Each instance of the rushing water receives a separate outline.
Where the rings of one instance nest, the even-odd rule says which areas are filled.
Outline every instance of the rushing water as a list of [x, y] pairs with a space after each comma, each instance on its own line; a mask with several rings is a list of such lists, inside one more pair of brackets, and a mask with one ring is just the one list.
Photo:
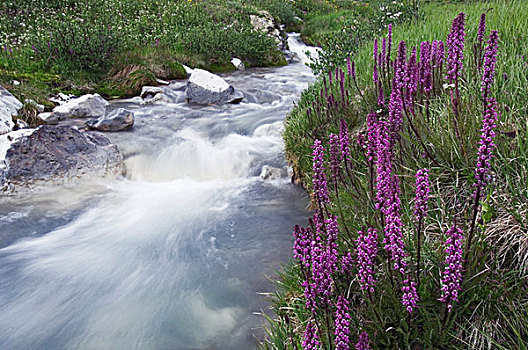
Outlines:
[[[300, 63], [281, 68], [249, 70], [226, 75], [225, 79], [248, 96], [248, 101], [237, 105], [197, 107], [175, 102], [182, 99], [176, 83], [166, 92], [173, 97], [167, 101], [141, 106], [139, 98], [114, 103], [134, 111], [137, 122], [132, 131], [107, 134], [122, 149], [127, 169], [127, 178], [113, 181], [98, 181], [44, 190], [21, 197], [0, 199], [0, 349], [252, 349], [255, 335], [261, 334], [262, 317], [254, 314], [266, 306], [266, 301], [256, 293], [270, 291], [273, 286], [266, 278], [291, 256], [291, 228], [306, 217], [307, 198], [302, 191], [289, 183], [288, 176], [269, 181], [262, 180], [259, 175], [264, 164], [286, 169], [281, 138], [282, 121], [302, 91], [313, 79], [310, 69]], [[291, 49], [298, 52], [305, 49], [294, 35], [290, 40]]]

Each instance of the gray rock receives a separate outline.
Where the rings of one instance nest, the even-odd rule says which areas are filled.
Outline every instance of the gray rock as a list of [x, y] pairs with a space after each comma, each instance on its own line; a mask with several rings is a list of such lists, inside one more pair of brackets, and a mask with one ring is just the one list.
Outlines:
[[23, 105], [19, 100], [14, 97], [11, 93], [1, 86], [0, 87], [0, 135], [10, 132], [14, 127], [15, 125], [12, 119], [12, 117], [17, 115], [18, 111]]
[[285, 50], [283, 51], [286, 61], [289, 63], [297, 63], [301, 62], [301, 59], [298, 54], [289, 50]]
[[65, 103], [59, 106], [54, 108], [53, 113], [58, 119], [71, 117], [76, 118], [98, 118], [105, 115], [108, 102], [102, 98], [99, 94], [88, 94], [75, 99], [72, 99]]
[[279, 179], [284, 177], [287, 175], [287, 171], [285, 169], [281, 169], [276, 167], [268, 166], [270, 165], [266, 165], [262, 167], [262, 172], [261, 170], [260, 178], [265, 181], [271, 181]]
[[228, 84], [225, 80], [218, 76], [202, 69], [195, 69], [192, 74], [187, 84], [186, 95], [188, 103], [205, 104], [225, 103], [229, 101], [231, 96], [234, 92], [234, 88]]
[[[23, 189], [27, 189], [31, 187], [51, 183], [63, 183], [77, 179], [85, 179], [93, 177], [109, 177], [114, 178], [124, 173], [124, 166], [122, 157], [116, 145], [112, 144], [107, 138], [99, 134], [83, 133], [75, 128], [68, 126], [55, 126], [43, 125], [30, 134], [19, 137], [16, 141], [11, 143], [5, 154], [5, 168], [0, 168], [0, 190], [7, 193], [15, 193]], [[22, 132], [26, 130], [18, 130]]]
[[244, 95], [242, 92], [238, 91], [234, 91], [231, 95], [227, 103], [232, 104], [239, 104], [244, 99]]
[[245, 65], [244, 64], [241, 60], [237, 58], [233, 58], [231, 61], [231, 62], [236, 69], [239, 70], [243, 70], [245, 69]]
[[155, 96], [160, 93], [163, 93], [163, 88], [150, 86], [144, 86], [142, 89], [140, 96], [141, 98], [145, 99], [150, 97], [151, 98]]
[[59, 123], [59, 118], [51, 112], [44, 112], [46, 113], [42, 113], [38, 114], [38, 118], [42, 120], [45, 124], [51, 125], [55, 125]]
[[15, 128], [13, 128], [17, 130], [24, 129], [29, 129], [30, 127], [30, 125], [24, 121], [20, 119], [18, 119], [17, 118]]
[[93, 119], [86, 122], [86, 125], [93, 129], [101, 131], [113, 131], [111, 132], [120, 131], [132, 127], [134, 123], [134, 114], [128, 110], [121, 108], [119, 108], [98, 119]]

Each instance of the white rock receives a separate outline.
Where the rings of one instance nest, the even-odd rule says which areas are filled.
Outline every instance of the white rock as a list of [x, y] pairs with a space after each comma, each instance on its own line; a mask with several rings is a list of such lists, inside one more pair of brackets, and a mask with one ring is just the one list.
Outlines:
[[244, 70], [245, 68], [245, 66], [243, 62], [238, 58], [233, 58], [231, 61], [231, 62], [236, 69], [239, 70]]
[[230, 86], [224, 79], [217, 75], [211, 73], [205, 70], [199, 69], [195, 69], [189, 80], [189, 83], [197, 85], [203, 88], [213, 92], [221, 92], [227, 90]]
[[186, 72], [188, 76], [192, 75], [192, 74], [194, 71], [195, 70], [185, 65], [182, 65]]
[[186, 97], [189, 103], [205, 104], [224, 103], [228, 102], [235, 89], [219, 76], [201, 69], [195, 69], [187, 84]]
[[0, 86], [0, 135], [7, 133], [12, 130], [15, 125], [11, 118], [17, 114], [18, 110], [24, 105], [17, 99], [7, 90]]
[[170, 83], [171, 82], [167, 81], [160, 79], [156, 78], [156, 82], [161, 85], [170, 85]]
[[0, 169], [5, 169], [6, 167], [5, 160], [7, 152], [11, 145], [17, 141], [22, 137], [31, 135], [36, 129], [22, 129], [13, 131], [3, 135], [0, 135]]
[[71, 117], [84, 118], [97, 118], [106, 114], [106, 107], [110, 104], [98, 94], [88, 94], [75, 99], [73, 99], [64, 104], [54, 108], [53, 113], [59, 119]]
[[46, 112], [48, 113], [40, 113], [38, 116], [38, 118], [42, 120], [45, 124], [51, 125], [55, 125], [59, 123], [59, 119], [57, 116], [50, 112]]
[[148, 97], [153, 97], [158, 94], [163, 92], [163, 89], [159, 87], [148, 86], [144, 86], [142, 89], [140, 96], [140, 97], [144, 99]]
[[266, 165], [262, 167], [262, 172], [261, 170], [260, 178], [265, 181], [267, 180], [274, 181], [272, 180], [277, 180], [283, 177], [286, 175], [284, 170], [276, 167], [268, 166], [270, 165]]
[[12, 81], [13, 86], [19, 86], [21, 83], [19, 81], [15, 80]]

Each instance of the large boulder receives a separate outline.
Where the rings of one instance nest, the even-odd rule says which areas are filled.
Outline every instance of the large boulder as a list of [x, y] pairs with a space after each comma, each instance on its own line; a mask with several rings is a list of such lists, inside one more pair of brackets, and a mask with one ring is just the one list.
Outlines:
[[97, 119], [93, 119], [86, 122], [86, 125], [93, 129], [101, 131], [112, 131], [110, 132], [120, 131], [132, 127], [134, 123], [134, 114], [128, 110], [121, 108], [112, 111], [106, 115]]
[[258, 15], [250, 15], [250, 20], [251, 24], [256, 31], [261, 31], [265, 32], [270, 36], [276, 40], [277, 44], [280, 44], [282, 41], [282, 37], [280, 27], [276, 22], [272, 15], [268, 12], [263, 10], [258, 12]]
[[0, 87], [0, 135], [5, 134], [9, 132], [13, 129], [15, 125], [12, 119], [13, 116], [17, 115], [18, 110], [24, 105], [11, 94], [11, 93], [1, 86]]
[[[76, 179], [82, 179], [94, 177], [116, 177], [124, 173], [124, 166], [122, 157], [116, 145], [112, 144], [106, 137], [93, 133], [84, 133], [70, 126], [58, 126], [44, 125], [35, 130], [20, 130], [14, 133], [22, 133], [15, 139], [9, 138], [10, 134], [2, 136], [5, 140], [0, 140], [0, 150], [6, 148], [4, 160], [0, 162], [0, 191], [7, 193], [12, 193], [35, 186], [50, 183], [64, 183]], [[1, 147], [3, 143], [6, 147]]]
[[232, 100], [232, 96], [235, 92], [234, 88], [219, 76], [201, 69], [194, 69], [187, 84], [186, 94], [186, 98], [189, 103], [204, 104], [219, 104], [226, 103]]
[[105, 115], [107, 107], [109, 103], [98, 94], [87, 94], [75, 99], [72, 99], [61, 105], [54, 108], [53, 111], [54, 116], [61, 120], [71, 117], [74, 118], [98, 118]]

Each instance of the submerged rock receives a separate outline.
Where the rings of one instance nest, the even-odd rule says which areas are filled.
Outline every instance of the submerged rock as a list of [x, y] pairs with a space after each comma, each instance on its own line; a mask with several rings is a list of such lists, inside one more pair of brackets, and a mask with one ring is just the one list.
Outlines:
[[85, 179], [93, 177], [116, 177], [124, 173], [124, 166], [122, 157], [116, 145], [112, 144], [107, 138], [101, 135], [81, 132], [75, 128], [68, 126], [54, 126], [44, 125], [35, 130], [19, 130], [16, 139], [6, 137], [5, 141], [0, 143], [0, 150], [2, 144], [6, 147], [5, 156], [2, 162], [0, 151], [0, 191], [7, 193], [14, 193], [22, 189], [50, 183], [64, 183], [76, 179]]
[[229, 102], [233, 100], [235, 89], [219, 76], [201, 69], [195, 69], [192, 74], [187, 84], [186, 95], [188, 103], [205, 104], [220, 104]]
[[86, 122], [86, 125], [93, 129], [101, 131], [120, 131], [132, 127], [134, 123], [134, 114], [128, 110], [121, 108], [119, 108], [98, 119], [93, 119]]
[[53, 113], [59, 120], [71, 117], [76, 118], [98, 118], [105, 115], [108, 102], [102, 98], [99, 94], [88, 94], [71, 100], [53, 109]]
[[1, 86], [0, 87], [0, 135], [5, 134], [13, 130], [15, 124], [12, 119], [12, 117], [17, 115], [18, 111], [23, 105], [19, 100], [14, 97], [11, 93]]
[[271, 181], [280, 179], [285, 177], [288, 175], [286, 170], [280, 168], [269, 166], [270, 165], [266, 165], [262, 167], [262, 172], [261, 170], [260, 178], [265, 181]]

